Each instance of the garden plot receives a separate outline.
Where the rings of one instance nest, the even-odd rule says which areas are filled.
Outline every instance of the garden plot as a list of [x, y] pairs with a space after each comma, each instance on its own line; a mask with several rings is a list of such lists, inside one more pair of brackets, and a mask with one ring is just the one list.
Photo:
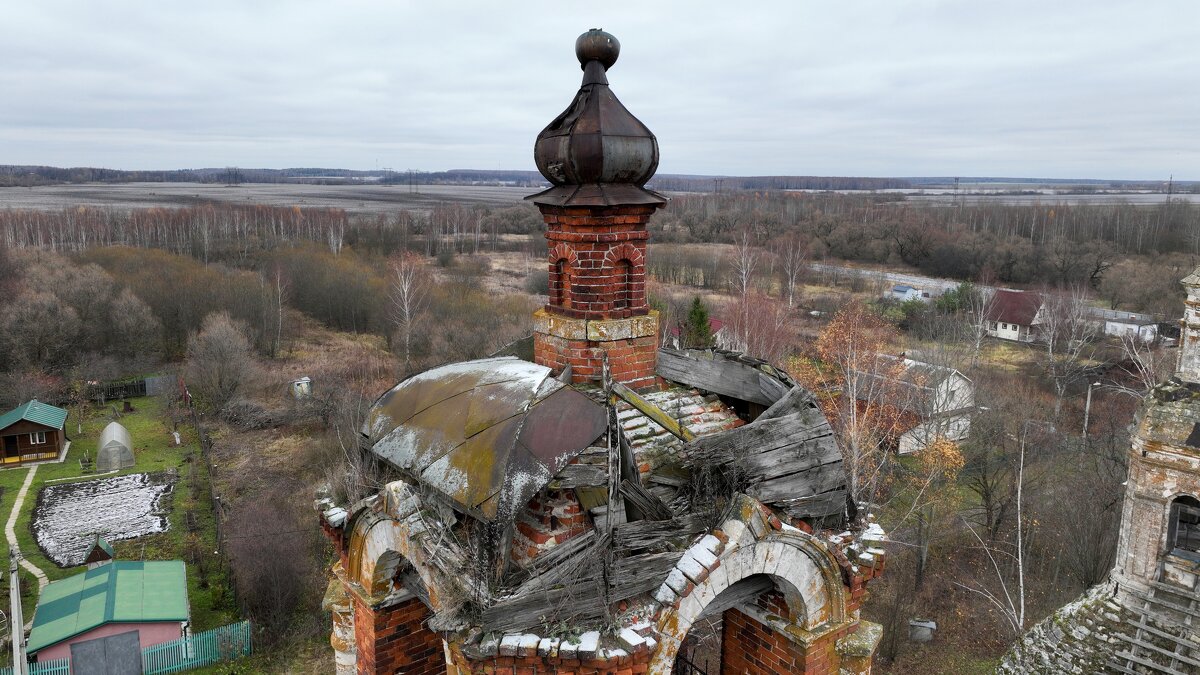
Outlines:
[[47, 486], [39, 493], [32, 521], [32, 528], [37, 544], [47, 557], [62, 568], [82, 564], [98, 534], [111, 542], [162, 532], [168, 530], [169, 493], [178, 475], [173, 471], [132, 474], [110, 478]]

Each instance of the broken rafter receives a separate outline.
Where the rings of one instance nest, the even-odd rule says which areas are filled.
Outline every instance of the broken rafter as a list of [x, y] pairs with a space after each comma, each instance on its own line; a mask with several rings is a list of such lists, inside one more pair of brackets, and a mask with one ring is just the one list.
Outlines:
[[617, 382], [612, 382], [612, 392], [672, 434], [685, 442], [690, 442], [696, 438], [694, 434], [668, 414], [627, 387]]

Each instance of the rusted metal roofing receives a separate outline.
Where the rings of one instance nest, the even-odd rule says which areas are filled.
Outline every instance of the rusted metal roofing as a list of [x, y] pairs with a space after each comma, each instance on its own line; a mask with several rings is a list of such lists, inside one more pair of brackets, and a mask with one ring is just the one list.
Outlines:
[[627, 110], [609, 88], [606, 71], [618, 58], [620, 43], [610, 34], [594, 28], [580, 36], [576, 44], [576, 53], [584, 72], [582, 84], [572, 103], [539, 134], [534, 149], [535, 162], [539, 170], [555, 187], [527, 198], [539, 204], [566, 205], [663, 204], [666, 198], [642, 187], [655, 173], [660, 158], [656, 137], [647, 127]]
[[1015, 324], [1021, 326], [1032, 326], [1042, 302], [1041, 294], [1033, 292], [1018, 291], [1003, 289], [997, 289], [994, 293], [992, 301], [987, 309], [986, 316], [988, 320]]
[[505, 356], [438, 367], [409, 378], [383, 395], [373, 406], [363, 432], [374, 440], [373, 454], [448, 497], [475, 516], [488, 521], [508, 521], [573, 458], [605, 432], [607, 415], [603, 406], [552, 377], [550, 368]]

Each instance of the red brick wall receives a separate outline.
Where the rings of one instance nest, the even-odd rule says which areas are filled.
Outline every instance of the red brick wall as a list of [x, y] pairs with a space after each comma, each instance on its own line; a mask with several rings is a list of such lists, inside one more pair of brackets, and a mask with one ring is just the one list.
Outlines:
[[441, 637], [426, 627], [423, 623], [428, 616], [428, 610], [419, 599], [413, 598], [389, 607], [373, 609], [354, 596], [354, 618], [358, 673], [362, 675], [378, 675], [400, 673], [407, 675], [444, 675], [446, 671], [445, 653]]
[[800, 645], [790, 640], [770, 627], [735, 609], [724, 612], [724, 629], [722, 641], [722, 674], [727, 675], [771, 675], [794, 674], [817, 675], [838, 674], [841, 660], [836, 650], [837, 640], [851, 632], [856, 626], [852, 624], [844, 628], [824, 635], [806, 650]]
[[548, 268], [550, 287], [548, 310], [564, 316], [589, 319], [625, 318], [646, 314], [648, 310], [645, 291], [645, 260], [647, 241], [646, 223], [655, 210], [654, 206], [596, 207], [562, 207], [540, 206], [547, 229], [546, 235], [549, 251]]
[[607, 353], [613, 378], [636, 389], [654, 384], [658, 343], [657, 335], [601, 342], [582, 340], [569, 340], [539, 333], [534, 334], [534, 362], [558, 371], [569, 363], [572, 367], [573, 381], [579, 382], [599, 378], [602, 371], [603, 354]]

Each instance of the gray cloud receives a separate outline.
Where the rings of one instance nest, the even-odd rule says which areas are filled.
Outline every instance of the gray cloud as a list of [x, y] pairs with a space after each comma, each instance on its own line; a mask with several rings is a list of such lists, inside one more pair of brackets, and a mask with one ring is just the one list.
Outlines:
[[623, 54], [609, 76], [616, 93], [660, 137], [662, 172], [682, 173], [869, 175], [997, 175], [1200, 179], [1200, 95], [1195, 48], [1200, 27], [1200, 5], [1194, 2], [951, 2], [947, 1], [574, 3], [248, 2], [217, 0], [201, 4], [70, 2], [9, 3], [0, 32], [0, 162], [135, 168], [332, 166], [354, 168], [532, 168], [531, 147], [535, 134], [568, 103], [580, 80], [572, 49], [576, 34], [600, 25], [622, 40]]

